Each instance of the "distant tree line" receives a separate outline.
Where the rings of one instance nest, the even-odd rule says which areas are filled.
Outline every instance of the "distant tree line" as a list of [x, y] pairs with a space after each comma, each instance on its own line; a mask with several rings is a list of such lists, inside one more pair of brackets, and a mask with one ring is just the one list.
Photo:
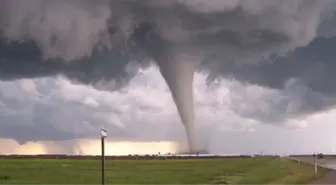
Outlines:
[[[104, 157], [108, 160], [119, 159], [132, 159], [136, 160], [145, 159], [156, 159], [160, 160], [169, 159], [181, 159], [194, 158], [192, 159], [199, 158], [205, 159], [224, 158], [243, 158], [256, 157], [260, 157], [262, 156], [260, 155], [252, 155], [254, 156], [248, 155], [227, 156], [214, 156], [216, 155], [210, 156], [187, 156], [169, 155], [165, 156], [159, 155], [129, 155], [127, 156], [108, 156]], [[32, 159], [36, 158], [41, 159], [89, 159], [93, 160], [98, 159], [96, 160], [102, 159], [100, 155], [95, 156], [89, 155], [0, 155], [0, 158], [16, 158], [20, 159], [21, 158], [28, 159]], [[278, 157], [280, 156], [276, 156], [268, 155], [269, 156], [264, 155], [262, 157]]]

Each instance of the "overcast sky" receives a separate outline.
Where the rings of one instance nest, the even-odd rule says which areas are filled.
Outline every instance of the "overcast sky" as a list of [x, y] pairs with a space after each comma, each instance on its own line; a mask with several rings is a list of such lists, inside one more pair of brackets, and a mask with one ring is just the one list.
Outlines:
[[[144, 142], [159, 141], [184, 141], [184, 131], [166, 84], [155, 66], [141, 72], [131, 81], [129, 85], [120, 91], [109, 92], [96, 90], [89, 86], [74, 84], [63, 78], [57, 78], [31, 79], [0, 83], [1, 95], [1, 117], [0, 134], [2, 138], [12, 138], [24, 145], [31, 141], [57, 140], [59, 144], [63, 140], [69, 140], [81, 138], [99, 139], [100, 127], [106, 127], [109, 133], [109, 141], [140, 141]], [[286, 91], [279, 91], [251, 85], [245, 85], [233, 80], [222, 80], [213, 85], [207, 86], [204, 75], [198, 74], [194, 83], [196, 98], [196, 123], [199, 143], [214, 153], [257, 153], [262, 152], [271, 153], [330, 152], [336, 152], [335, 142], [336, 138], [334, 131], [336, 127], [334, 123], [335, 117], [335, 110], [330, 110], [308, 115], [301, 118], [279, 122], [258, 121], [248, 117], [240, 115], [239, 111], [247, 111], [261, 114], [274, 111], [279, 101], [285, 101]], [[60, 151], [72, 153], [73, 144], [60, 146], [65, 148]], [[2, 147], [1, 152], [6, 153], [7, 147]], [[133, 149], [133, 152], [142, 150], [140, 146], [137, 150]], [[168, 149], [159, 149], [165, 151]]]
[[[292, 0], [190, 0], [153, 1], [97, 0], [93, 4], [91, 0], [57, 0], [53, 1], [37, 0], [2, 0], [0, 6], [0, 153], [48, 153], [91, 154], [98, 152], [100, 127], [108, 129], [111, 153], [140, 153], [175, 152], [177, 147], [172, 142], [185, 144], [185, 132], [169, 89], [156, 64], [169, 64], [174, 56], [188, 56], [203, 62], [196, 73], [193, 85], [195, 97], [197, 144], [212, 153], [293, 153], [336, 152], [335, 119], [336, 89], [334, 83], [336, 36], [335, 18], [336, 1]], [[106, 47], [101, 51], [98, 46]]]

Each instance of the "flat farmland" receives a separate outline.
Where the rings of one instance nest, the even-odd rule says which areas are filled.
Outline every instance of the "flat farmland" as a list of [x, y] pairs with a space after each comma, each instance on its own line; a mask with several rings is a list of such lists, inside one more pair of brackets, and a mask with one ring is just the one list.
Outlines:
[[[316, 179], [313, 167], [310, 165], [286, 159], [273, 157], [247, 157], [245, 158], [227, 158], [205, 159], [190, 159], [186, 158], [180, 159], [112, 159], [106, 160], [106, 184], [306, 184]], [[54, 159], [22, 158], [18, 159], [6, 158], [0, 158], [0, 184], [101, 184], [101, 161], [98, 159]], [[329, 171], [328, 170], [322, 168], [318, 170], [322, 176]]]

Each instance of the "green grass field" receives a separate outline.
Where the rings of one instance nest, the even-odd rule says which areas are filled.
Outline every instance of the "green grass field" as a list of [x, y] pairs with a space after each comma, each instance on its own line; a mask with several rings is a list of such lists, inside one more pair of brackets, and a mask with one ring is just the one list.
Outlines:
[[[293, 161], [277, 158], [263, 158], [209, 159], [146, 160], [110, 160], [106, 161], [106, 183], [109, 184], [303, 184], [312, 181], [315, 177], [312, 165], [300, 164]], [[101, 184], [100, 160], [39, 159], [0, 159], [0, 184]], [[328, 172], [324, 169], [318, 169], [322, 174]]]

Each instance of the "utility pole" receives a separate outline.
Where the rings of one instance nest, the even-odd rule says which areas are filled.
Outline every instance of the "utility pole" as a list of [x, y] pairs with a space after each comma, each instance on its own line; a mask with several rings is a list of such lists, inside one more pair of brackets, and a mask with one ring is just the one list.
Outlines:
[[101, 131], [101, 175], [102, 175], [101, 177], [102, 185], [105, 185], [105, 139], [107, 136], [107, 132], [106, 130], [102, 128]]

